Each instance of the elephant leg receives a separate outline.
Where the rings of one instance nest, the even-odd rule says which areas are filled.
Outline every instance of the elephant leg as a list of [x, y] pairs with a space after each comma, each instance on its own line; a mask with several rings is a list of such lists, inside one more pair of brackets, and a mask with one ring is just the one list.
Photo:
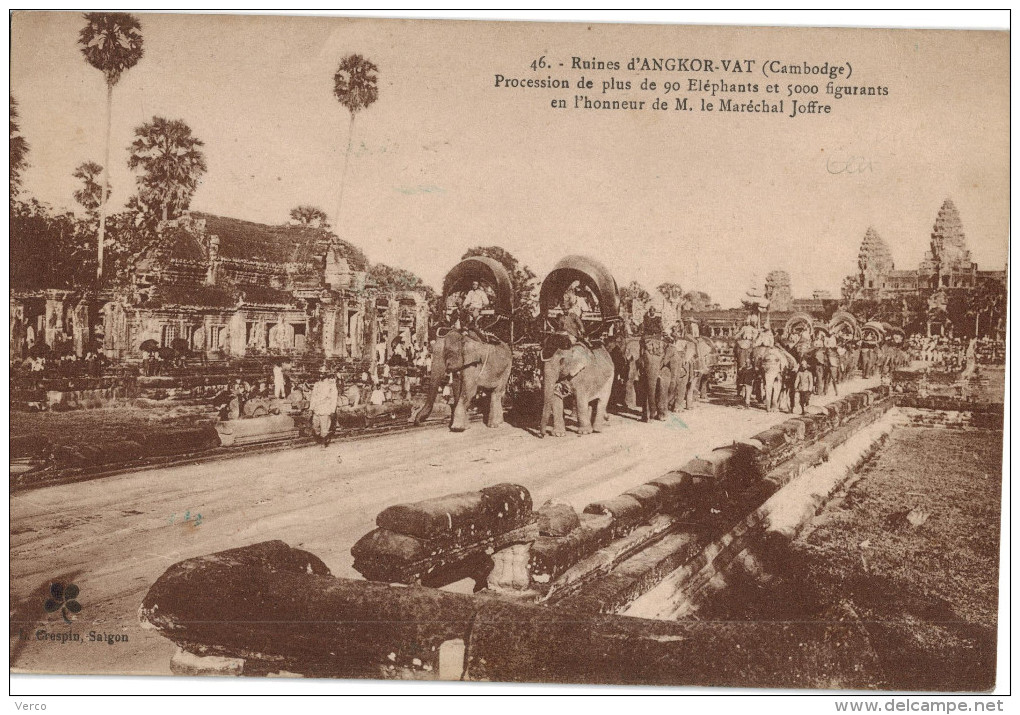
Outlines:
[[660, 377], [657, 383], [656, 398], [657, 396], [655, 420], [665, 420], [668, 411], [670, 377], [667, 370], [663, 373], [660, 373]]
[[773, 412], [778, 406], [778, 376], [766, 376], [765, 383], [765, 392], [764, 399], [767, 412]]
[[552, 435], [555, 437], [562, 437], [566, 435], [566, 431], [564, 415], [564, 399], [558, 396], [554, 396], [551, 400], [551, 407], [553, 423]]
[[611, 392], [612, 382], [610, 381], [607, 385], [596, 397], [596, 404], [593, 428], [593, 432], [601, 432], [608, 424], [609, 420], [607, 410]]
[[684, 393], [684, 404], [686, 409], [692, 409], [698, 400], [699, 384], [698, 386], [699, 376], [696, 372], [690, 371], [686, 381]]
[[505, 394], [505, 386], [498, 386], [492, 390], [490, 397], [490, 402], [487, 423], [487, 427], [492, 428], [496, 428], [500, 427], [504, 424], [502, 400]]
[[814, 369], [815, 376], [814, 385], [814, 391], [815, 395], [819, 395], [823, 394], [825, 383], [825, 371], [823, 366], [815, 364]]
[[502, 401], [505, 395], [509, 374], [508, 369], [506, 376], [502, 376], [492, 390], [490, 396], [490, 401], [487, 425], [490, 428], [498, 428], [504, 424], [503, 413], [503, 406]]
[[474, 398], [477, 391], [477, 383], [465, 375], [461, 378], [455, 378], [454, 398], [455, 404], [452, 423], [451, 430], [459, 432], [467, 429], [469, 425], [467, 413], [468, 407]]
[[656, 399], [656, 393], [657, 375], [653, 373], [649, 369], [643, 372], [642, 392], [640, 401], [642, 409], [642, 422], [649, 422], [653, 416], [653, 412]]
[[583, 435], [591, 434], [593, 431], [591, 397], [586, 391], [575, 388], [576, 409], [576, 413], [578, 424], [578, 434]]

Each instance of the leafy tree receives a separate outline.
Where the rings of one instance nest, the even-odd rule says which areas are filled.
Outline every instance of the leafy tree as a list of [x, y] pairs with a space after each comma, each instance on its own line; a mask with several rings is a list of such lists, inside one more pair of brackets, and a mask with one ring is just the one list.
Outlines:
[[[82, 187], [74, 191], [73, 198], [91, 214], [98, 209], [101, 201], [100, 176], [103, 172], [103, 168], [98, 164], [92, 161], [87, 161], [78, 165], [72, 176], [82, 181]], [[109, 198], [110, 188], [108, 183], [106, 200]]]
[[56, 214], [49, 206], [32, 199], [28, 201], [16, 201], [10, 205], [10, 250], [11, 286], [17, 289], [28, 290], [47, 288], [73, 288], [86, 285], [95, 268], [95, 256], [90, 247], [91, 228], [86, 222], [77, 220], [72, 213]]
[[22, 173], [27, 166], [27, 155], [29, 147], [28, 143], [20, 133], [18, 106], [14, 96], [10, 95], [10, 151], [9, 155], [10, 181], [10, 197], [12, 202], [20, 190]]
[[436, 294], [435, 290], [416, 274], [405, 269], [392, 267], [382, 263], [372, 264], [368, 272], [369, 276], [379, 288], [385, 291], [422, 291], [430, 301]]
[[[87, 63], [103, 73], [106, 82], [105, 151], [101, 186], [109, 187], [108, 168], [110, 164], [110, 139], [113, 89], [124, 72], [134, 66], [143, 57], [143, 39], [141, 33], [141, 25], [137, 18], [127, 13], [114, 13], [94, 12], [83, 14], [87, 25], [80, 31], [78, 44]], [[101, 279], [103, 270], [103, 257], [106, 221], [106, 200], [102, 200], [99, 207], [98, 250], [97, 277]]]
[[335, 225], [340, 227], [345, 184], [354, 130], [354, 124], [357, 114], [375, 102], [378, 97], [378, 81], [377, 76], [378, 68], [375, 64], [358, 54], [351, 54], [342, 59], [334, 76], [334, 94], [341, 106], [347, 109], [350, 119], [347, 144], [341, 176], [337, 208], [335, 216]]
[[628, 284], [620, 289], [621, 302], [629, 307], [632, 302], [645, 303], [651, 300], [651, 294], [638, 282], [633, 280]]
[[518, 341], [535, 335], [535, 317], [539, 311], [536, 292], [537, 284], [535, 273], [527, 266], [519, 262], [517, 258], [500, 246], [473, 247], [464, 253], [461, 260], [477, 256], [489, 257], [501, 263], [509, 274], [513, 296], [512, 301], [513, 317], [512, 321], [514, 340]]
[[709, 310], [712, 303], [711, 296], [703, 291], [689, 291], [684, 296], [684, 309], [687, 310], [697, 312]]
[[664, 282], [655, 288], [664, 298], [669, 303], [677, 307], [682, 307], [683, 298], [685, 294], [682, 288], [678, 283], [670, 282]]
[[309, 205], [299, 205], [290, 211], [290, 219], [304, 226], [310, 226], [324, 229], [329, 228], [328, 219], [326, 213], [321, 209], [317, 207]]
[[151, 122], [135, 128], [136, 138], [130, 147], [129, 168], [137, 172], [138, 196], [140, 205], [151, 208], [158, 206], [160, 218], [164, 221], [178, 216], [187, 209], [201, 177], [207, 170], [204, 154], [199, 150], [205, 143], [192, 135], [190, 127], [183, 120], [170, 120], [156, 115]]
[[984, 278], [979, 280], [974, 290], [972, 299], [968, 305], [968, 315], [975, 319], [974, 330], [976, 336], [995, 332], [998, 327], [1004, 320], [1006, 315], [1007, 295], [1006, 287], [1002, 282], [989, 278]]
[[843, 278], [841, 289], [841, 295], [846, 309], [850, 310], [859, 296], [863, 286], [861, 279], [859, 275], [849, 275]]

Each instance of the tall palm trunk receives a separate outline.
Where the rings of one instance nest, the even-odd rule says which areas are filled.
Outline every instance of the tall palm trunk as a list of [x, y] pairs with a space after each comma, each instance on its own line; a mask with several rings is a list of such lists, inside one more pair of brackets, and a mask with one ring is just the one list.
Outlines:
[[334, 231], [339, 232], [345, 185], [352, 143], [355, 117], [355, 113], [351, 113], [349, 127], [348, 140], [341, 175], [339, 195], [335, 218]]
[[101, 183], [99, 209], [98, 248], [97, 277], [97, 285], [102, 282], [106, 215], [107, 191], [109, 171], [111, 134], [112, 100], [113, 83], [107, 81], [107, 92], [104, 160]]

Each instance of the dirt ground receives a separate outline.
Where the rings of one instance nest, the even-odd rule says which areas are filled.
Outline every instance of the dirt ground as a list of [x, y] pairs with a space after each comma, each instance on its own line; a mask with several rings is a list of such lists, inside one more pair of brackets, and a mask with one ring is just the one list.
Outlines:
[[724, 592], [698, 615], [705, 619], [740, 619], [777, 622], [823, 621], [856, 626], [848, 642], [826, 645], [844, 647], [838, 672], [826, 674], [829, 687], [938, 691], [978, 691], [994, 688], [997, 634], [999, 531], [1003, 434], [998, 431], [903, 427], [893, 431], [889, 443], [857, 473], [859, 478], [810, 523], [792, 545], [769, 554], [766, 578], [740, 583]]
[[[440, 428], [404, 432], [353, 442], [336, 441], [326, 449], [315, 446], [214, 462], [145, 470], [91, 481], [41, 488], [11, 497], [12, 618], [11, 659], [13, 669], [34, 672], [168, 674], [173, 645], [157, 633], [141, 629], [136, 612], [148, 588], [170, 565], [188, 558], [276, 538], [320, 556], [336, 577], [361, 578], [352, 568], [351, 546], [374, 526], [375, 514], [392, 505], [511, 481], [528, 487], [536, 506], [555, 498], [581, 510], [592, 501], [616, 496], [721, 445], [749, 437], [788, 418], [788, 413], [740, 409], [720, 404], [705, 404], [665, 422], [645, 423], [616, 415], [604, 434], [539, 439], [531, 432], [508, 425], [496, 430], [478, 425], [459, 435]], [[48, 587], [57, 580], [79, 585], [82, 610], [70, 626], [42, 609]], [[84, 640], [63, 643], [36, 637], [37, 630], [77, 634]], [[88, 633], [124, 635], [129, 639], [112, 643], [87, 641]], [[876, 383], [858, 380], [841, 388], [841, 392], [868, 387]]]

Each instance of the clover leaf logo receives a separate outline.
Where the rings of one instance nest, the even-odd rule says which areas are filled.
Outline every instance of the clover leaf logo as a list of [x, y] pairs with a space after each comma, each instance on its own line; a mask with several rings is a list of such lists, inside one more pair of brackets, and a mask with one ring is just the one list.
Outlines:
[[74, 584], [65, 585], [59, 582], [56, 582], [50, 585], [50, 597], [44, 603], [44, 608], [47, 613], [54, 613], [59, 609], [64, 620], [69, 623], [73, 622], [68, 617], [68, 612], [75, 614], [79, 613], [82, 609], [81, 604], [76, 600], [80, 593], [80, 588]]

